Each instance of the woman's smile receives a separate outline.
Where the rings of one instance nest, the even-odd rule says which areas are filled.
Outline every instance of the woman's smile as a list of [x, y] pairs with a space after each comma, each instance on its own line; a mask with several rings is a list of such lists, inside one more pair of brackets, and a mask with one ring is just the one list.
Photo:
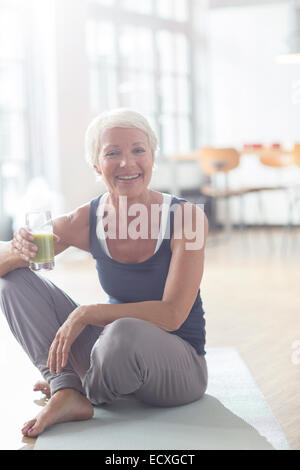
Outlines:
[[142, 173], [134, 173], [136, 174], [128, 175], [130, 174], [124, 175], [120, 175], [115, 178], [121, 183], [130, 184], [132, 184], [136, 182], [141, 179], [142, 175]]

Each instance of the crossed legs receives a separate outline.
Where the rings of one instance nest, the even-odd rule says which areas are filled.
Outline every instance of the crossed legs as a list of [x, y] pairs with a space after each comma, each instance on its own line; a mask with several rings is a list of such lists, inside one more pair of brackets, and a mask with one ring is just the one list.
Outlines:
[[14, 270], [0, 279], [0, 306], [7, 319], [10, 329], [33, 363], [40, 371], [50, 388], [51, 398], [46, 406], [37, 417], [25, 423], [22, 431], [24, 435], [35, 437], [51, 425], [58, 422], [92, 418], [94, 408], [86, 397], [82, 385], [82, 378], [85, 374], [89, 366], [90, 351], [102, 329], [89, 327], [78, 337], [73, 346], [68, 364], [61, 374], [51, 374], [47, 366], [47, 361], [49, 349], [57, 331], [67, 317], [77, 306], [66, 294], [49, 281], [28, 269], [28, 268]]
[[57, 422], [87, 419], [93, 417], [93, 406], [111, 402], [124, 395], [133, 394], [137, 399], [156, 406], [175, 406], [189, 403], [198, 399], [204, 394], [207, 384], [207, 372], [205, 358], [198, 355], [191, 345], [177, 336], [169, 333], [146, 321], [132, 318], [125, 318], [117, 320], [103, 328], [88, 325], [72, 346], [68, 363], [61, 374], [51, 374], [46, 365], [50, 346], [59, 328], [70, 314], [78, 305], [63, 292], [48, 280], [26, 268], [13, 271], [0, 279], [0, 305], [6, 317], [11, 330], [34, 364], [40, 371], [50, 388], [51, 397], [47, 405], [35, 419], [28, 421], [22, 430], [23, 434], [35, 437], [49, 426]]

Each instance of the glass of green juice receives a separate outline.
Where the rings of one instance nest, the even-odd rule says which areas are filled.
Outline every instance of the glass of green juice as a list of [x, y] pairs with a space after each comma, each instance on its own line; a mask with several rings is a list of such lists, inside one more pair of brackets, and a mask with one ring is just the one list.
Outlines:
[[33, 242], [38, 248], [36, 256], [30, 260], [30, 268], [35, 271], [38, 271], [43, 269], [47, 270], [51, 270], [55, 267], [54, 257], [53, 228], [51, 211], [48, 210], [44, 211], [31, 211], [26, 213], [26, 225], [29, 230], [34, 236]]

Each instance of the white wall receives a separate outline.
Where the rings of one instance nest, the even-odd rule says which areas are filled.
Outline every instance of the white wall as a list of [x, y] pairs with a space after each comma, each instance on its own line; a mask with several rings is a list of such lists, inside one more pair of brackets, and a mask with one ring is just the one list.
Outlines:
[[213, 10], [210, 14], [210, 46], [211, 68], [213, 140], [216, 145], [226, 145], [230, 144], [239, 145], [249, 141], [275, 142], [290, 143], [299, 138], [300, 105], [294, 104], [294, 85], [300, 78], [300, 65], [285, 65], [276, 63], [275, 58], [281, 51], [284, 45], [284, 41], [288, 34], [288, 9], [286, 5], [264, 6]]
[[[299, 98], [300, 80], [300, 65], [288, 65], [278, 64], [275, 59], [285, 46], [284, 41], [288, 34], [288, 7], [285, 3], [274, 5], [218, 9], [210, 11], [209, 20], [210, 39], [211, 115], [211, 144], [217, 146], [234, 146], [240, 149], [244, 143], [261, 143], [267, 145], [277, 141], [288, 147], [300, 141], [300, 102]], [[300, 181], [299, 169], [292, 167], [283, 171], [262, 167], [255, 155], [242, 158], [240, 168], [232, 172], [231, 179], [233, 187], [268, 185]], [[264, 195], [264, 203], [269, 223], [286, 223], [286, 194], [276, 195]], [[246, 219], [250, 222], [259, 222], [255, 200], [247, 206]], [[239, 217], [235, 210], [234, 217]]]

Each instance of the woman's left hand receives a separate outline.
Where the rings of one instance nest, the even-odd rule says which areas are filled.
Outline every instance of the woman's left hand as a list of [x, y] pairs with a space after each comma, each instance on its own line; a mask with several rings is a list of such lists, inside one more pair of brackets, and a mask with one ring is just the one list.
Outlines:
[[84, 312], [86, 307], [80, 306], [75, 309], [69, 316], [62, 326], [59, 329], [51, 345], [49, 352], [47, 364], [49, 368], [51, 373], [61, 373], [62, 368], [66, 366], [68, 359], [69, 352], [72, 345], [76, 339], [84, 329], [87, 325], [83, 322]]

